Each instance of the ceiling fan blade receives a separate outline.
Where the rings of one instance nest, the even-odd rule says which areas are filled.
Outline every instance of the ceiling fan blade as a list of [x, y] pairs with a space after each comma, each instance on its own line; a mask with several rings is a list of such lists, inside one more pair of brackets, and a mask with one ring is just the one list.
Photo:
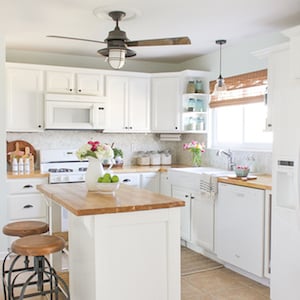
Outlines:
[[67, 39], [74, 40], [85, 41], [90, 42], [94, 42], [103, 44], [107, 44], [103, 41], [93, 40], [80, 38], [72, 37], [63, 36], [51, 35], [47, 35], [47, 37], [54, 38]]
[[174, 37], [176, 38], [171, 38], [153, 39], [147, 40], [131, 41], [127, 41], [125, 42], [128, 47], [141, 46], [162, 46], [167, 45], [165, 46], [172, 45], [184, 45], [191, 44], [189, 37]]

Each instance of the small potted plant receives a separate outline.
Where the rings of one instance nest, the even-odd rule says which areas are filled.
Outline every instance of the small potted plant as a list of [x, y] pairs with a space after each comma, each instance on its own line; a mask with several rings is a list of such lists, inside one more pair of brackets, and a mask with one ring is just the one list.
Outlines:
[[122, 167], [123, 165], [123, 153], [122, 149], [118, 148], [112, 148], [114, 153], [114, 159], [115, 163], [114, 166], [117, 167]]

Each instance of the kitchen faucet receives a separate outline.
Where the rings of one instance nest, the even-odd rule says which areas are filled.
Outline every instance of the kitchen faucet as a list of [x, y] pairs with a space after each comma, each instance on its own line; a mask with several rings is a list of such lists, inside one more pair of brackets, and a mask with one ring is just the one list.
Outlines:
[[231, 170], [232, 172], [234, 165], [235, 167], [235, 163], [233, 161], [232, 153], [229, 148], [227, 152], [222, 149], [221, 149], [217, 151], [216, 155], [219, 156], [223, 153], [223, 154], [227, 156], [228, 162], [228, 170]]

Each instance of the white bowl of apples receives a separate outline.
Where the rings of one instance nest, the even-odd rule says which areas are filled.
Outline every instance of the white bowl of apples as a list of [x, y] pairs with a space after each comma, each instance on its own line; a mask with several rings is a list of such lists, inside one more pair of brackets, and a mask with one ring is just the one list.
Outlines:
[[97, 189], [97, 191], [107, 193], [113, 193], [118, 189], [119, 189], [120, 184], [118, 175], [112, 175], [108, 173], [105, 174], [105, 175], [98, 178], [98, 181], [96, 185]]

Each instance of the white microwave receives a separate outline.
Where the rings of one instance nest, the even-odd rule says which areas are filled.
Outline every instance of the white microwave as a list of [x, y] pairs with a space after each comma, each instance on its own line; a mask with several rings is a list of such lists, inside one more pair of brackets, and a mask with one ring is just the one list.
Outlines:
[[45, 94], [45, 129], [79, 129], [77, 130], [87, 129], [104, 130], [106, 123], [106, 101], [104, 98], [93, 96], [72, 95], [58, 94]]

